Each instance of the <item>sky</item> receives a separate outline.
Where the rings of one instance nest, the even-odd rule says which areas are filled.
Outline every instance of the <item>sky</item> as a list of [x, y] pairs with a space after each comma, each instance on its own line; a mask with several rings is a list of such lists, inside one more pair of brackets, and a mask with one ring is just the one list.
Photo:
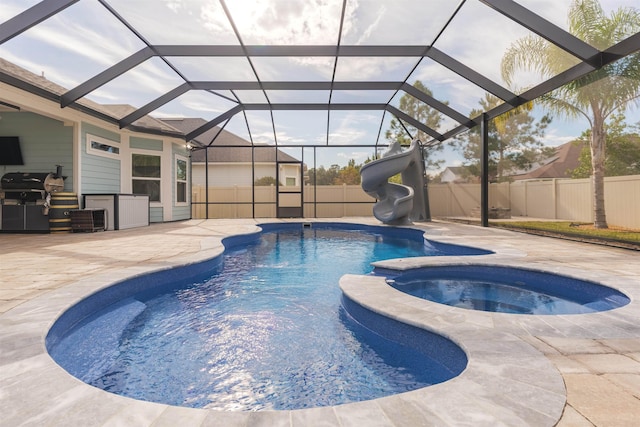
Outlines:
[[[514, 41], [529, 34], [528, 30], [512, 22], [477, 0], [467, 0], [446, 31], [436, 39], [440, 30], [459, 2], [450, 0], [348, 0], [341, 34], [339, 30], [342, 0], [227, 0], [226, 4], [243, 42], [248, 45], [335, 45], [340, 37], [341, 45], [427, 45], [431, 44], [448, 55], [504, 86], [500, 70], [501, 57]], [[1, 45], [0, 56], [69, 89], [73, 88], [144, 47], [144, 43], [126, 28], [96, 0], [81, 0], [62, 12]], [[151, 44], [239, 44], [219, 0], [106, 0], [129, 23]], [[397, 57], [375, 58], [340, 57], [335, 69], [335, 81], [421, 81], [433, 92], [433, 96], [465, 115], [478, 106], [484, 91], [427, 57], [416, 66], [417, 59]], [[375, 144], [381, 130], [380, 143], [385, 143], [384, 132], [389, 128], [390, 114], [379, 111], [332, 111], [329, 116], [326, 111], [274, 111], [275, 133], [279, 147], [294, 144], [364, 145]], [[254, 81], [256, 72], [263, 81], [331, 81], [335, 61], [330, 57], [254, 57], [251, 64], [244, 58], [171, 57], [169, 63], [191, 81]], [[123, 103], [138, 108], [183, 83], [183, 79], [166, 63], [155, 56], [88, 95], [88, 99], [102, 104]], [[191, 91], [151, 113], [157, 117], [199, 117], [210, 120], [235, 106], [234, 96], [247, 103], [266, 103], [263, 91], [224, 91], [214, 94], [203, 91]], [[271, 116], [267, 111], [248, 111], [231, 119], [225, 129], [249, 140], [247, 121], [254, 143], [274, 144]], [[518, 0], [521, 4], [562, 28], [567, 29], [566, 14], [570, 0]], [[336, 91], [331, 94], [332, 102], [390, 103], [398, 107], [400, 95], [390, 91]], [[556, 118], [544, 138], [545, 145], [556, 146], [573, 139], [588, 127], [587, 121], [569, 121]], [[329, 91], [266, 91], [271, 102], [327, 103]], [[328, 149], [320, 164], [346, 164], [350, 158], [359, 163], [373, 154], [371, 148]], [[37, 0], [1, 0], [0, 23], [36, 4]], [[621, 7], [637, 7], [637, 0], [601, 0], [606, 12]], [[541, 76], [522, 72], [514, 91], [541, 82]], [[460, 155], [447, 149], [443, 154], [447, 165], [459, 165]], [[443, 132], [456, 126], [457, 122], [447, 118], [438, 131]], [[640, 115], [636, 109], [628, 113], [628, 122], [639, 123]], [[307, 159], [309, 149], [296, 149], [291, 154], [304, 151]], [[539, 117], [544, 112], [537, 108], [533, 113]]]

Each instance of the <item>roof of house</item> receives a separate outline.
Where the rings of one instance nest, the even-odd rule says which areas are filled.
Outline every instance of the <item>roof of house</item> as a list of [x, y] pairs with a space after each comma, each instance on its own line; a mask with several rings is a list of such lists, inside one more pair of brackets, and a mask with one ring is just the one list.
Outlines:
[[[209, 160], [215, 162], [252, 162], [251, 144], [250, 142], [217, 126], [194, 138], [194, 140], [204, 146], [212, 145], [209, 149]], [[159, 119], [146, 115], [133, 122], [133, 126], [151, 130], [155, 129], [179, 135], [184, 135], [207, 123], [203, 118], [183, 118]], [[69, 90], [50, 81], [43, 76], [35, 74], [0, 57], [0, 71], [12, 76], [20, 80], [58, 95], [63, 95]], [[76, 102], [101, 113], [116, 120], [120, 119], [135, 111], [135, 107], [125, 104], [99, 104], [83, 97]], [[276, 149], [272, 146], [264, 146], [265, 148], [256, 145], [253, 155], [253, 161], [274, 163], [276, 159]], [[290, 161], [295, 162], [300, 161], [281, 150], [277, 150], [277, 157], [279, 161]], [[204, 150], [195, 150], [192, 154], [192, 162], [205, 162]], [[223, 150], [216, 149], [216, 147], [227, 147]]]
[[[276, 163], [276, 151], [278, 161], [293, 162], [298, 162], [299, 160], [280, 150], [273, 146], [267, 145], [261, 146], [256, 144], [252, 156], [251, 142], [244, 139], [228, 131], [216, 126], [195, 138], [195, 141], [205, 146], [209, 146], [207, 149], [209, 162], [222, 163], [228, 163], [235, 162], [246, 163], [257, 162]], [[167, 118], [161, 120], [167, 124], [177, 129], [186, 134], [194, 130], [207, 123], [203, 118]], [[192, 162], [205, 162], [205, 149], [197, 149], [192, 152], [191, 156]]]
[[[68, 89], [50, 81], [43, 75], [38, 75], [0, 57], [0, 71], [10, 75], [17, 79], [37, 87], [58, 95], [62, 95], [69, 91]], [[75, 102], [100, 113], [117, 120], [136, 110], [134, 106], [119, 104], [107, 105], [94, 102], [86, 98], [81, 98]], [[134, 126], [149, 129], [158, 129], [167, 132], [177, 132], [177, 130], [167, 125], [152, 117], [147, 115], [137, 120], [133, 123]]]
[[[147, 114], [134, 122], [134, 125], [148, 129], [160, 129], [164, 131], [176, 132], [180, 132], [180, 130], [161, 120], [148, 115]], [[101, 106], [112, 114], [110, 115], [120, 118], [124, 117], [132, 112], [136, 111], [136, 108], [130, 105], [124, 104], [104, 104]]]
[[462, 175], [463, 171], [464, 173], [465, 168], [461, 166], [449, 166], [444, 169], [449, 171], [455, 175]]
[[466, 167], [460, 166], [447, 166], [443, 171], [440, 176], [441, 182], [445, 183], [450, 182], [460, 182], [465, 181], [464, 172]]
[[573, 141], [557, 146], [554, 154], [540, 162], [531, 169], [523, 173], [511, 175], [512, 180], [540, 179], [551, 178], [570, 178], [569, 172], [574, 169], [579, 165], [579, 160], [580, 154], [584, 147], [584, 143]]

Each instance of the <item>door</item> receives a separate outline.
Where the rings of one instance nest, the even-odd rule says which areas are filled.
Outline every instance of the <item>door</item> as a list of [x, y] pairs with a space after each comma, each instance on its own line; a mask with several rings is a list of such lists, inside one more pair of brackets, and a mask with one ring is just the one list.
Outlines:
[[278, 218], [303, 218], [303, 166], [302, 162], [286, 161], [277, 161], [277, 183], [278, 183], [276, 195], [277, 213]]

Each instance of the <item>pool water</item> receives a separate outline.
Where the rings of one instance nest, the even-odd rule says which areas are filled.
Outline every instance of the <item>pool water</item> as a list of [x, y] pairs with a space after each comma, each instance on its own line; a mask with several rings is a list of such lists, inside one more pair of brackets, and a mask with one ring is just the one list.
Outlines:
[[412, 238], [398, 238], [379, 233], [314, 226], [265, 232], [256, 240], [226, 250], [221, 268], [205, 280], [162, 292], [148, 290], [122, 300], [83, 320], [49, 350], [55, 360], [72, 374], [90, 384], [111, 392], [139, 399], [182, 406], [231, 410], [297, 409], [366, 400], [415, 389], [450, 379], [464, 368], [466, 358], [461, 350], [454, 369], [409, 345], [388, 341], [352, 319], [340, 303], [339, 277], [346, 273], [363, 274], [371, 272], [371, 261], [403, 257], [446, 254], [423, 241], [420, 232]]
[[502, 313], [547, 315], [562, 314], [582, 314], [613, 309], [627, 304], [630, 300], [622, 293], [614, 289], [595, 283], [546, 272], [506, 267], [460, 265], [420, 269], [389, 279], [388, 283], [395, 288], [410, 295], [447, 305], [461, 308]]

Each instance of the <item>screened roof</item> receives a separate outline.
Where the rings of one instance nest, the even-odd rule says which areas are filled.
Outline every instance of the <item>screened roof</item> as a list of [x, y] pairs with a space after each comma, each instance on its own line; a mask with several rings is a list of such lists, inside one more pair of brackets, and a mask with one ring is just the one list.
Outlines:
[[[203, 124], [183, 134], [186, 141], [203, 144], [201, 136], [215, 126], [242, 130], [253, 143], [289, 146], [323, 146], [372, 145], [382, 141], [391, 119], [400, 120], [407, 128], [424, 130], [432, 143], [443, 141], [479, 123], [470, 113], [487, 92], [499, 97], [502, 104], [486, 112], [490, 119], [640, 49], [640, 34], [636, 33], [618, 44], [594, 46], [568, 33], [567, 12], [571, 0], [461, 0], [251, 0], [4, 0], [0, 13], [0, 57], [39, 76], [42, 81], [18, 82], [8, 70], [0, 71], [1, 80], [59, 101], [61, 108], [77, 108], [113, 122], [122, 128], [147, 128], [149, 115], [158, 118], [203, 118]], [[509, 84], [502, 78], [501, 58], [515, 41], [528, 36], [542, 38], [558, 46], [561, 54], [552, 76], [522, 71]], [[400, 98], [408, 95], [441, 112], [444, 118], [438, 128], [430, 128], [402, 109]], [[638, 0], [601, 0], [606, 12], [622, 7], [635, 7]], [[175, 134], [174, 130], [151, 125], [155, 132]], [[417, 89], [415, 81], [421, 81], [432, 94]], [[107, 107], [113, 103], [127, 108]]]

